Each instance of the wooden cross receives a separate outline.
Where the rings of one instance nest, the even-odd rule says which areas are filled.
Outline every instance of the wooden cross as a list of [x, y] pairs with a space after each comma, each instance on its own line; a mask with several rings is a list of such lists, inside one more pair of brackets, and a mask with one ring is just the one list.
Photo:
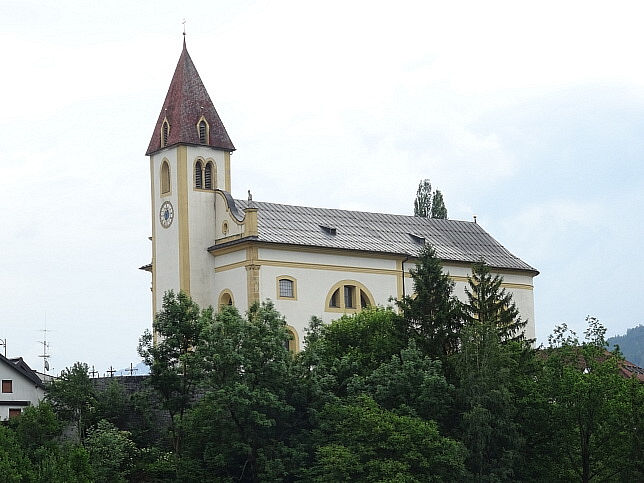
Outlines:
[[110, 377], [114, 377], [113, 376], [116, 371], [117, 370], [114, 370], [112, 366], [110, 366], [109, 370], [106, 371], [106, 374], [109, 374]]
[[97, 370], [96, 372], [94, 365], [92, 367], [92, 371], [89, 372], [89, 373], [93, 379], [94, 378], [95, 378], [97, 374], [99, 374]]

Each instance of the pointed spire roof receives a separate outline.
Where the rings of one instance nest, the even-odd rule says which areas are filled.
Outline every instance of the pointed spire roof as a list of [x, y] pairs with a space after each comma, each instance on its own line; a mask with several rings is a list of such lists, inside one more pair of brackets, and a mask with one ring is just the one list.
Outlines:
[[[186, 144], [201, 145], [197, 125], [203, 115], [209, 126], [209, 134], [208, 145], [212, 147], [231, 151], [235, 149], [196, 69], [188, 53], [184, 37], [183, 48], [158, 119], [147, 150], [146, 155], [150, 155], [165, 147], [177, 144]], [[163, 123], [166, 118], [169, 124], [169, 131], [166, 146], [161, 146], [161, 132]]]

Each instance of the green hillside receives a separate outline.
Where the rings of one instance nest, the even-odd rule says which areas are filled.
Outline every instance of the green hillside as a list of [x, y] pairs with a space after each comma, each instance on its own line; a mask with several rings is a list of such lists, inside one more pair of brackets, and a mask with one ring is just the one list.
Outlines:
[[620, 349], [623, 354], [625, 359], [642, 367], [644, 366], [644, 325], [639, 325], [636, 327], [628, 329], [625, 335], [616, 336], [608, 339], [609, 347], [612, 350], [615, 345], [619, 345]]

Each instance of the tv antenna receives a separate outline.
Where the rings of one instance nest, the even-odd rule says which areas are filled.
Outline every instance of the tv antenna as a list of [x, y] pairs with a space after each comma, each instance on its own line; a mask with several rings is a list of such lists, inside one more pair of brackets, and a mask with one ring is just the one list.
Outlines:
[[46, 324], [46, 317], [45, 320], [45, 326], [43, 330], [39, 330], [44, 333], [42, 341], [38, 341], [42, 346], [42, 354], [37, 356], [43, 358], [43, 372], [46, 373], [50, 370], [49, 359], [52, 355], [48, 353], [49, 348], [49, 344], [47, 340], [47, 334], [48, 330]]

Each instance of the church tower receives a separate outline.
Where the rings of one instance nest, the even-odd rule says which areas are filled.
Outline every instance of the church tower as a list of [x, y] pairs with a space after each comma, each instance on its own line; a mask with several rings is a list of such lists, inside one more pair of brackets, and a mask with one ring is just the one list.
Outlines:
[[182, 51], [146, 153], [150, 160], [152, 223], [152, 262], [149, 268], [152, 274], [153, 313], [161, 310], [163, 294], [169, 290], [187, 292], [200, 306], [212, 305], [215, 291], [214, 258], [206, 249], [215, 240], [215, 189], [230, 191], [230, 155], [235, 149], [188, 53], [184, 39]]

